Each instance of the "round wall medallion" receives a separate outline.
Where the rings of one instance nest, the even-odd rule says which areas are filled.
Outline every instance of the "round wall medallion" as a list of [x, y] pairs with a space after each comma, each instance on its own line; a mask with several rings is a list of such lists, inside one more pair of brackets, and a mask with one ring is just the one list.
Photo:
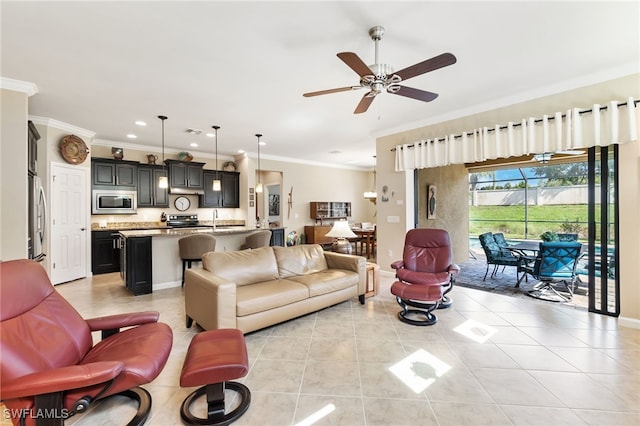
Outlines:
[[87, 157], [89, 150], [86, 145], [84, 141], [80, 138], [74, 135], [70, 135], [63, 138], [60, 143], [60, 150], [61, 154], [65, 161], [72, 164], [80, 164], [84, 162]]

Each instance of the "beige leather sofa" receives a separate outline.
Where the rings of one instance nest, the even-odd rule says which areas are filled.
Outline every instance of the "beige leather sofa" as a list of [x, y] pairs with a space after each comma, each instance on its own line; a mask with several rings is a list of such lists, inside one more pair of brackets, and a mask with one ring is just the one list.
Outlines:
[[237, 328], [246, 333], [288, 320], [359, 296], [360, 302], [364, 304], [366, 260], [362, 257], [324, 251], [320, 245], [311, 244], [288, 247], [266, 247], [242, 251], [206, 253], [203, 257], [202, 267], [186, 270], [184, 291], [187, 327], [191, 326], [194, 321], [204, 329]]

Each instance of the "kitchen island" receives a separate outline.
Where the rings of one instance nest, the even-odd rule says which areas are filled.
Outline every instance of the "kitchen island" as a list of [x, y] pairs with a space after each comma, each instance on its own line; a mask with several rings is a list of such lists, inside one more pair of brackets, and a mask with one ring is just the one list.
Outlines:
[[119, 231], [122, 241], [121, 257], [120, 266], [122, 279], [125, 285], [134, 295], [147, 294], [153, 291], [181, 285], [182, 269], [182, 261], [179, 254], [178, 241], [182, 237], [198, 233], [212, 234], [216, 239], [216, 251], [237, 251], [245, 241], [247, 235], [260, 229], [238, 226], [229, 227], [207, 227], [125, 230]]

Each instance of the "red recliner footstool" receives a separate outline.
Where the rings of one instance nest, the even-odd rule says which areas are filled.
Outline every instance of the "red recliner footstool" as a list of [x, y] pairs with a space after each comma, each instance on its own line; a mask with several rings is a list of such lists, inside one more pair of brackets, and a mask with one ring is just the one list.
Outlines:
[[[186, 397], [181, 406], [181, 418], [185, 423], [193, 425], [228, 425], [244, 414], [249, 407], [251, 398], [250, 390], [243, 384], [229, 381], [246, 376], [249, 368], [248, 357], [244, 337], [241, 331], [237, 329], [219, 329], [201, 332], [192, 339], [187, 352], [181, 373], [180, 382], [180, 387], [189, 387], [202, 386]], [[204, 419], [194, 416], [190, 409], [193, 402], [206, 393], [208, 418]], [[239, 393], [240, 401], [236, 408], [225, 415], [225, 387]]]

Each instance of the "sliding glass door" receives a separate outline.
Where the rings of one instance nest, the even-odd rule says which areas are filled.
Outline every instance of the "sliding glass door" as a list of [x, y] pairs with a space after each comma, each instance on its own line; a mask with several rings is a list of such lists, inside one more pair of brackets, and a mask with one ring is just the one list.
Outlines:
[[619, 251], [618, 247], [619, 225], [618, 190], [618, 145], [612, 145], [608, 147], [591, 147], [588, 152], [588, 232], [587, 265], [589, 293], [588, 311], [613, 316], [619, 316], [620, 310]]

